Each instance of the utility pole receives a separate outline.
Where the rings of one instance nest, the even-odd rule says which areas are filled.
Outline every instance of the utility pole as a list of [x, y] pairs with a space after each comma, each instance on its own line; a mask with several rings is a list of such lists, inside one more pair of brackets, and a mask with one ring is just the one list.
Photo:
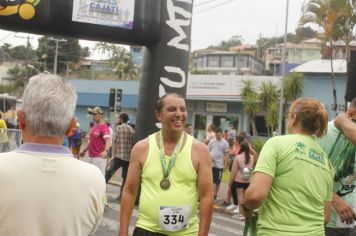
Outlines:
[[20, 36], [16, 36], [15, 34], [15, 37], [19, 38], [23, 38], [27, 39], [26, 51], [25, 64], [26, 64], [25, 67], [25, 73], [26, 79], [27, 81], [29, 77], [28, 64], [29, 66], [30, 48], [30, 39], [34, 39], [29, 37], [31, 36], [27, 35], [27, 37]]
[[261, 60], [262, 60], [261, 55], [262, 55], [261, 50], [261, 45], [262, 33], [260, 33], [259, 36], [259, 43], [257, 45], [257, 58]]
[[289, 1], [290, 0], [287, 0], [286, 7], [286, 15], [285, 26], [284, 39], [284, 43], [282, 59], [282, 69], [281, 82], [280, 101], [278, 127], [278, 135], [281, 135], [282, 133], [283, 112], [284, 96], [284, 78], [285, 74], [286, 58], [287, 37], [288, 21], [289, 2]]
[[52, 38], [48, 38], [49, 40], [56, 41], [55, 53], [54, 64], [53, 70], [53, 74], [57, 74], [58, 58], [58, 52], [59, 42], [66, 42], [68, 41], [64, 39], [60, 39], [56, 38], [57, 39], [50, 37]]

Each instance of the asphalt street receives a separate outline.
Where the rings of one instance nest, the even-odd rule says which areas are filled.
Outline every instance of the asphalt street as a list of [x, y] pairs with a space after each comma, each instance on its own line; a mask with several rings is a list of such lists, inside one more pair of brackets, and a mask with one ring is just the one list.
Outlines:
[[[119, 218], [120, 206], [119, 202], [115, 199], [119, 192], [119, 187], [114, 185], [108, 184], [107, 187], [108, 200], [109, 206], [105, 210], [101, 223], [97, 231], [93, 236], [118, 236], [119, 224]], [[242, 236], [243, 232], [244, 222], [236, 219], [231, 218], [230, 214], [224, 212], [223, 208], [215, 207], [215, 209], [210, 229], [209, 236]], [[129, 229], [129, 233], [131, 236], [135, 225], [135, 223], [138, 217], [138, 213], [137, 209], [135, 209], [131, 220], [131, 224]]]

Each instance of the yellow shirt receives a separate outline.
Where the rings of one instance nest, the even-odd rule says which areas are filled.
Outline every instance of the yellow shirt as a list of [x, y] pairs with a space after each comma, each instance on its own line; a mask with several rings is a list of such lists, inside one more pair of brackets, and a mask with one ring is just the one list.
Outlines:
[[[166, 190], [161, 189], [160, 185], [163, 175], [160, 159], [160, 151], [155, 138], [156, 133], [149, 136], [149, 151], [148, 156], [142, 171], [142, 185], [139, 209], [139, 217], [136, 226], [147, 230], [173, 236], [182, 235], [198, 235], [197, 206], [198, 193], [197, 184], [197, 175], [191, 160], [191, 153], [193, 137], [187, 134], [187, 140], [183, 149], [179, 152], [175, 163], [169, 175], [169, 180], [171, 184], [170, 188]], [[185, 219], [188, 225], [185, 229], [178, 231], [171, 231], [163, 230], [160, 225], [168, 222], [172, 227], [181, 223]], [[189, 209], [190, 217], [186, 217], [183, 213], [182, 209]], [[167, 165], [171, 157], [166, 156]]]

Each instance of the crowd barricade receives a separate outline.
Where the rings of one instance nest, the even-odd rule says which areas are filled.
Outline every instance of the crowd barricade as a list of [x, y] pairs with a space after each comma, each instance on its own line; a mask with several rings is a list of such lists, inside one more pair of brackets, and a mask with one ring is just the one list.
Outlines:
[[18, 129], [0, 129], [0, 152], [8, 152], [13, 150], [20, 146], [22, 143], [22, 131]]

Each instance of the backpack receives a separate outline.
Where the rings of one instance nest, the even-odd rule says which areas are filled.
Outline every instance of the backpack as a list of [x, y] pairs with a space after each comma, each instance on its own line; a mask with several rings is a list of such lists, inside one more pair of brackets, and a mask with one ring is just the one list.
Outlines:
[[250, 168], [246, 166], [242, 168], [242, 179], [245, 180], [249, 180], [252, 174], [252, 169], [250, 169]]

